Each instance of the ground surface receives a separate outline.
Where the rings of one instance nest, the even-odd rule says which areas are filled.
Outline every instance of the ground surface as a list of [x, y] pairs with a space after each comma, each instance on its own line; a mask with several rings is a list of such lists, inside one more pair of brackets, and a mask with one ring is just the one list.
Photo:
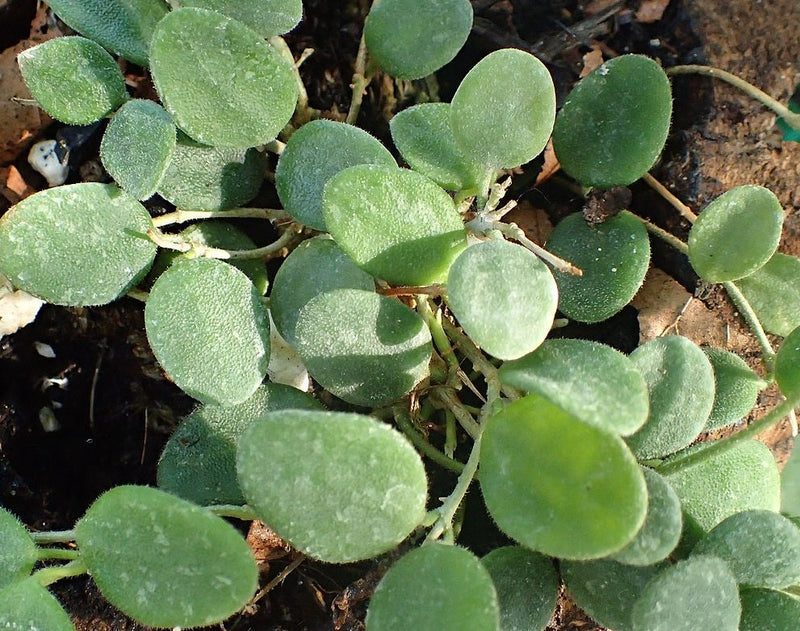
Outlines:
[[[0, 341], [0, 503], [20, 516], [33, 529], [68, 529], [97, 495], [111, 486], [126, 483], [153, 484], [159, 451], [179, 419], [193, 403], [163, 378], [146, 345], [140, 304], [125, 300], [111, 306], [86, 310], [44, 307], [34, 323]], [[473, 0], [477, 18], [473, 34], [459, 57], [439, 74], [439, 97], [447, 101], [465, 72], [482, 56], [501, 46], [517, 46], [535, 53], [548, 63], [562, 98], [582, 68], [584, 54], [599, 50], [607, 56], [638, 51], [658, 57], [665, 66], [681, 63], [709, 63], [739, 74], [786, 102], [800, 79], [795, 35], [800, 11], [796, 0], [736, 1], [688, 0], [630, 2], [550, 0]], [[682, 78], [675, 83], [674, 129], [656, 176], [695, 210], [726, 189], [744, 182], [765, 185], [779, 196], [787, 212], [783, 251], [800, 255], [800, 144], [780, 144], [773, 114], [728, 87], [705, 79]], [[728, 302], [715, 290], [693, 299], [697, 281], [680, 258], [656, 243], [653, 272], [636, 303], [605, 324], [569, 330], [631, 351], [639, 340], [673, 327], [697, 341], [726, 345], [754, 363], [757, 349]], [[378, 570], [368, 563], [340, 568], [305, 562], [248, 614], [227, 622], [225, 630], [358, 630]], [[0, 212], [46, 183], [25, 164], [26, 147], [41, 136], [52, 137], [59, 128], [34, 109], [8, 100], [22, 89], [15, 81], [13, 59], [18, 51], [61, 31], [34, 0], [0, 0], [0, 72]], [[311, 105], [331, 118], [342, 118], [350, 100], [349, 85], [365, 3], [307, 0], [305, 22], [287, 38], [296, 55], [306, 48], [316, 49], [304, 66]], [[553, 186], [533, 187], [537, 167], [517, 177], [514, 192], [524, 209], [516, 218], [539, 237], [551, 221], [580, 208], [580, 201]], [[108, 606], [87, 578], [58, 584], [56, 594], [74, 616], [78, 630], [125, 630], [142, 629]], [[381, 138], [387, 139], [387, 115], [420, 86], [396, 85], [379, 78], [367, 94], [359, 124]], [[636, 185], [631, 208], [684, 238], [689, 226], [646, 187]], [[597, 629], [564, 598], [551, 629]], [[782, 462], [791, 444], [787, 424], [764, 437]], [[496, 536], [486, 522], [463, 534], [478, 553]], [[80, 167], [96, 159], [96, 144], [89, 143], [81, 156], [75, 156], [72, 182], [81, 180]], [[291, 556], [273, 561], [261, 582], [265, 583], [289, 563]], [[55, 357], [44, 357], [36, 343], [49, 345]], [[147, 89], [134, 68], [128, 78]], [[45, 432], [41, 418], [57, 421]], [[263, 199], [275, 196], [266, 186]]]

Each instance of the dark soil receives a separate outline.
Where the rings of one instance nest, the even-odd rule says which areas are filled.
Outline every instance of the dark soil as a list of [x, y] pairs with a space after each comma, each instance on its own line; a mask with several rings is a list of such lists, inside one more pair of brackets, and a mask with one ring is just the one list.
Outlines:
[[[34, 323], [0, 341], [0, 502], [35, 530], [67, 530], [101, 492], [120, 483], [155, 484], [155, 470], [160, 450], [182, 415], [189, 411], [194, 403], [164, 378], [145, 340], [141, 304], [128, 298], [106, 307], [83, 310], [45, 306]], [[423, 90], [449, 100], [463, 75], [484, 55], [506, 45], [525, 49], [544, 59], [553, 75], [560, 100], [567, 94], [582, 68], [582, 56], [595, 47], [607, 56], [636, 51], [656, 57], [665, 65], [719, 60], [720, 41], [708, 41], [708, 1], [671, 0], [661, 19], [647, 24], [636, 17], [639, 6], [660, 3], [558, 0], [473, 0], [476, 26], [461, 54], [437, 75], [438, 85], [397, 83], [380, 76], [369, 88], [358, 123], [388, 144], [388, 115]], [[338, 567], [306, 561], [254, 607], [254, 612], [235, 617], [218, 628], [240, 631], [362, 629], [366, 604], [383, 568], [375, 562]], [[297, 57], [307, 47], [315, 50], [302, 67], [312, 107], [320, 109], [325, 117], [342, 119], [349, 108], [351, 75], [367, 1], [336, 2], [305, 0], [305, 21], [286, 38]], [[701, 154], [703, 142], [723, 151], [717, 139], [721, 131], [707, 132], [720, 112], [720, 97], [707, 79], [675, 81], [674, 126], [657, 176], [689, 204], [699, 205], [720, 192], [717, 170], [711, 187]], [[143, 629], [106, 604], [88, 577], [55, 584], [54, 591], [81, 630], [124, 630]], [[545, 212], [552, 222], [581, 208], [582, 200], [554, 180], [538, 188], [533, 185], [540, 166], [536, 161], [515, 177], [513, 197]], [[601, 340], [629, 353], [639, 342], [637, 311], [629, 306], [611, 320], [597, 325], [570, 325], [562, 334]], [[0, 0], [0, 51], [27, 37], [36, 7], [35, 0]], [[631, 208], [683, 238], [688, 228], [658, 196], [641, 184], [633, 187]], [[654, 242], [654, 263], [693, 293], [697, 281], [683, 257]], [[481, 554], [503, 539], [486, 517], [471, 519], [459, 542]], [[594, 625], [564, 597], [550, 629], [595, 629]], [[774, 182], [761, 181], [773, 171], [765, 167], [741, 180], [770, 186], [787, 206], [789, 230], [797, 232], [796, 192], [780, 194]], [[734, 112], [727, 91], [723, 119], [728, 128], [760, 108], [739, 100]], [[729, 3], [731, 16], [754, 24], [767, 19], [744, 0]], [[449, 493], [455, 478], [433, 470], [431, 497]], [[261, 580], [265, 584], [292, 561], [292, 554], [271, 561]], [[762, 163], [789, 163], [787, 149], [764, 150], [760, 144]], [[14, 163], [33, 188], [45, 185], [26, 165], [24, 150]], [[740, 327], [732, 310], [714, 293], [708, 302], [722, 308], [733, 326]], [[473, 492], [467, 508], [470, 517], [483, 515], [479, 494]], [[37, 344], [49, 344], [56, 356], [47, 359], [37, 349]], [[771, 42], [760, 42], [756, 51], [770, 57]], [[97, 157], [90, 141], [80, 162]], [[800, 12], [792, 0], [785, 8], [796, 18]], [[274, 191], [266, 184], [263, 199], [274, 199]], [[80, 163], [74, 163], [73, 181], [80, 180]], [[41, 419], [56, 419], [46, 432]], [[48, 138], [57, 133], [58, 125], [45, 130]], [[796, 241], [786, 251], [800, 252]], [[798, 24], [784, 15], [782, 24]], [[0, 212], [10, 205], [2, 198]], [[771, 133], [764, 123], [759, 132]]]

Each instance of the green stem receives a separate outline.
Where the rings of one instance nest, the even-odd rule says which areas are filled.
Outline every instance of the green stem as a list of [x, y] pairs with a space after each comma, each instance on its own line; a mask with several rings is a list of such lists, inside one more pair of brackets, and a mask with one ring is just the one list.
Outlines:
[[253, 218], [274, 221], [288, 218], [287, 213], [281, 209], [257, 208], [236, 208], [238, 209], [215, 211], [202, 211], [178, 209], [173, 212], [169, 213], [153, 218], [153, 226], [159, 228], [170, 225], [183, 223], [196, 220], [240, 218]]
[[420, 315], [430, 330], [433, 341], [440, 355], [445, 361], [448, 367], [448, 371], [455, 381], [458, 377], [455, 377], [460, 369], [459, 363], [449, 339], [443, 328], [439, 311], [435, 314], [431, 308], [429, 299], [427, 295], [419, 294], [416, 299], [417, 301], [417, 310]]
[[505, 236], [517, 241], [536, 255], [543, 260], [549, 263], [556, 269], [562, 272], [577, 276], [582, 276], [582, 270], [571, 263], [553, 254], [540, 246], [528, 238], [522, 229], [515, 223], [506, 223], [498, 221], [494, 223], [492, 227], [498, 230]]
[[438, 401], [445, 409], [449, 409], [462, 427], [473, 439], [477, 439], [481, 432], [481, 428], [470, 413], [464, 408], [452, 389], [448, 388], [438, 388], [431, 392], [431, 396], [434, 401]]
[[708, 444], [708, 446], [676, 458], [658, 467], [657, 471], [663, 475], [672, 474], [709, 459], [723, 454], [740, 442], [753, 437], [768, 429], [788, 416], [797, 405], [799, 401], [795, 400], [784, 400], [763, 417], [755, 421], [740, 431], [728, 437]]
[[400, 405], [393, 406], [394, 419], [397, 425], [421, 453], [444, 468], [459, 474], [463, 471], [464, 465], [450, 458], [431, 445], [414, 427], [409, 416], [408, 412], [404, 406]]
[[643, 223], [647, 230], [647, 231], [661, 239], [683, 254], [688, 255], [688, 245], [677, 237], [647, 220], [637, 215], [634, 215]]
[[75, 530], [53, 531], [34, 532], [30, 533], [32, 538], [37, 545], [53, 544], [58, 543], [69, 543], [75, 541]]
[[447, 457], [453, 459], [457, 445], [457, 429], [456, 420], [452, 412], [449, 409], [445, 411], [445, 434], [444, 453]]
[[83, 559], [78, 558], [66, 564], [47, 567], [34, 572], [33, 576], [44, 588], [52, 584], [61, 579], [78, 576], [87, 572], [87, 568]]
[[150, 293], [139, 289], [134, 288], [127, 291], [125, 295], [133, 299], [137, 300], [141, 302], [146, 303]]
[[242, 250], [229, 250], [212, 247], [189, 240], [185, 240], [178, 235], [166, 234], [154, 229], [148, 230], [147, 234], [150, 239], [160, 247], [181, 252], [194, 252], [197, 256], [225, 260], [235, 260], [266, 259], [279, 253], [290, 244], [297, 234], [294, 229], [288, 228], [271, 244], [259, 248]]
[[364, 35], [362, 34], [355, 62], [352, 80], [352, 94], [350, 107], [346, 119], [346, 123], [352, 125], [356, 123], [365, 92], [367, 87], [371, 81], [374, 73], [367, 73], [367, 50]]
[[205, 507], [211, 512], [220, 517], [229, 517], [245, 521], [252, 521], [258, 519], [258, 518], [252, 508], [247, 505], [213, 505]]
[[482, 175], [478, 183], [478, 192], [476, 198], [476, 207], [478, 212], [481, 213], [487, 210], [489, 202], [492, 186], [496, 178], [496, 171], [492, 168], [488, 168]]
[[685, 74], [697, 74], [718, 79], [728, 83], [741, 90], [770, 109], [783, 119], [789, 126], [796, 130], [800, 130], [800, 113], [795, 113], [768, 94], [741, 78], [737, 76], [717, 68], [698, 65], [682, 65], [666, 69], [667, 74], [671, 76]]
[[721, 283], [724, 288], [755, 336], [761, 346], [762, 358], [769, 377], [774, 370], [776, 355], [766, 334], [756, 314], [740, 289], [731, 281]]
[[38, 560], [72, 560], [77, 559], [79, 555], [79, 551], [75, 549], [53, 548], [38, 548], [37, 550]]
[[434, 541], [440, 538], [446, 530], [452, 530], [452, 521], [467, 492], [469, 487], [476, 475], [480, 458], [481, 437], [480, 433], [476, 438], [468, 460], [460, 474], [454, 490], [444, 501], [438, 511], [439, 516], [426, 537], [426, 542]]

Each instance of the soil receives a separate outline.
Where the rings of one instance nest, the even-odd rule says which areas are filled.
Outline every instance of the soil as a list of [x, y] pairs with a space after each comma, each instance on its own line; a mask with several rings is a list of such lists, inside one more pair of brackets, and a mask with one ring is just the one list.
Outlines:
[[[140, 303], [126, 299], [102, 308], [72, 309], [44, 306], [34, 322], [0, 341], [0, 502], [35, 530], [67, 530], [101, 492], [120, 483], [154, 484], [158, 455], [168, 436], [193, 403], [163, 376], [146, 343]], [[486, 53], [508, 45], [529, 50], [547, 62], [562, 100], [590, 56], [642, 52], [658, 58], [665, 67], [681, 63], [708, 63], [736, 73], [786, 102], [800, 80], [795, 38], [800, 9], [796, 1], [645, 0], [636, 2], [553, 0], [473, 0], [476, 24], [463, 52], [438, 74], [438, 84], [393, 82], [380, 76], [368, 90], [358, 125], [388, 141], [388, 115], [424, 89], [448, 101], [465, 72]], [[727, 188], [744, 183], [767, 185], [781, 200], [787, 213], [782, 251], [800, 255], [800, 143], [781, 143], [773, 114], [728, 86], [695, 76], [675, 79], [674, 125], [663, 158], [654, 175], [696, 211]], [[654, 269], [635, 304], [599, 326], [570, 325], [563, 334], [601, 340], [629, 353], [639, 342], [672, 327], [693, 339], [727, 345], [756, 366], [758, 349], [723, 294], [700, 286], [684, 259], [659, 243], [654, 243]], [[373, 562], [336, 567], [306, 561], [248, 612], [214, 628], [243, 631], [362, 630], [366, 604], [383, 568]], [[22, 197], [46, 186], [25, 162], [28, 145], [42, 137], [52, 138], [61, 129], [32, 107], [9, 101], [9, 96], [23, 96], [14, 78], [13, 55], [31, 44], [67, 31], [32, 0], [0, 0], [0, 69], [0, 213]], [[341, 3], [305, 0], [306, 20], [286, 38], [297, 57], [307, 47], [315, 51], [303, 65], [311, 106], [320, 109], [325, 117], [343, 119], [349, 105], [352, 69], [367, 1]], [[578, 197], [551, 181], [536, 187], [537, 162], [516, 175], [512, 193], [522, 208], [515, 217], [537, 241], [561, 217], [582, 207]], [[56, 583], [54, 592], [71, 614], [78, 631], [143, 629], [106, 604], [88, 577]], [[645, 185], [633, 185], [631, 208], [684, 239], [689, 225]], [[481, 554], [502, 539], [487, 518], [474, 520], [459, 541]], [[548, 629], [599, 629], [564, 596]], [[263, 585], [292, 562], [294, 556], [270, 542], [263, 545]], [[96, 168], [96, 138], [73, 157], [71, 182], [86, 176], [86, 165]], [[792, 443], [787, 422], [763, 438], [783, 463]], [[127, 76], [144, 91], [148, 90], [140, 70], [130, 67]], [[435, 473], [432, 483], [448, 490], [454, 479]], [[467, 512], [482, 514], [478, 493], [470, 496]], [[274, 191], [266, 184], [262, 199], [274, 200]], [[775, 395], [767, 392], [760, 404], [765, 407]], [[257, 547], [261, 534], [251, 533], [250, 542]]]

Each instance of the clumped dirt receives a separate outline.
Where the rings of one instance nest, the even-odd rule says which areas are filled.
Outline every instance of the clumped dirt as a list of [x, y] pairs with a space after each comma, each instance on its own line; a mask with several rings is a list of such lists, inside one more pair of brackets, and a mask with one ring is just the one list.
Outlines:
[[[85, 310], [44, 306], [35, 322], [0, 342], [0, 503], [36, 530], [69, 529], [98, 494], [120, 483], [154, 484], [158, 454], [173, 428], [194, 403], [164, 378], [146, 344], [140, 303], [126, 299], [112, 305]], [[540, 56], [553, 74], [559, 99], [563, 99], [587, 62], [623, 53], [641, 52], [658, 58], [666, 67], [680, 63], [708, 63], [732, 71], [786, 102], [800, 80], [796, 49], [796, 26], [800, 20], [800, 6], [793, 0], [715, 2], [711, 0], [591, 0], [473, 0], [476, 16], [473, 32], [463, 51], [431, 82], [396, 82], [380, 76], [368, 90], [358, 124], [388, 143], [388, 117], [421, 93], [448, 101], [467, 70], [486, 54], [505, 45], [522, 48]], [[729, 86], [698, 77], [676, 78], [673, 128], [656, 176], [695, 210], [732, 186], [747, 183], [764, 184], [779, 196], [787, 212], [782, 251], [800, 255], [800, 144], [780, 142], [774, 115]], [[570, 325], [563, 334], [601, 340], [629, 353], [642, 340], [671, 328], [696, 340], [725, 344], [756, 366], [758, 349], [723, 294], [714, 289], [697, 293], [697, 280], [683, 257], [654, 241], [654, 269], [637, 301], [607, 322], [596, 325]], [[250, 611], [215, 628], [243, 631], [362, 630], [367, 601], [384, 568], [379, 561], [337, 567], [305, 561]], [[46, 183], [25, 164], [26, 149], [36, 138], [53, 137], [59, 128], [37, 110], [8, 100], [11, 96], [25, 98], [12, 60], [18, 51], [63, 29], [33, 0], [0, 0], [0, 73], [0, 212]], [[350, 82], [367, 0], [336, 3], [323, 0], [304, 0], [306, 20], [286, 39], [297, 57], [307, 47], [315, 50], [302, 66], [311, 106], [328, 118], [343, 120], [351, 99]], [[521, 205], [514, 219], [541, 242], [551, 224], [583, 206], [579, 197], [553, 180], [536, 187], [540, 161], [516, 174], [512, 195]], [[142, 629], [105, 602], [88, 577], [57, 583], [53, 591], [70, 612], [79, 631], [130, 631]], [[689, 226], [659, 197], [643, 184], [632, 187], [631, 209], [685, 239]], [[471, 494], [466, 508], [472, 518], [460, 541], [481, 553], [503, 539], [482, 512], [478, 493]], [[564, 594], [549, 629], [598, 629]], [[294, 556], [266, 551], [262, 585], [291, 564]], [[763, 438], [783, 461], [792, 443], [787, 423]], [[431, 497], [448, 493], [454, 479], [433, 471]], [[96, 159], [91, 144], [75, 163], [71, 181], [79, 180], [81, 163]], [[128, 67], [129, 77], [146, 93], [141, 71]], [[275, 199], [268, 184], [262, 196]]]

